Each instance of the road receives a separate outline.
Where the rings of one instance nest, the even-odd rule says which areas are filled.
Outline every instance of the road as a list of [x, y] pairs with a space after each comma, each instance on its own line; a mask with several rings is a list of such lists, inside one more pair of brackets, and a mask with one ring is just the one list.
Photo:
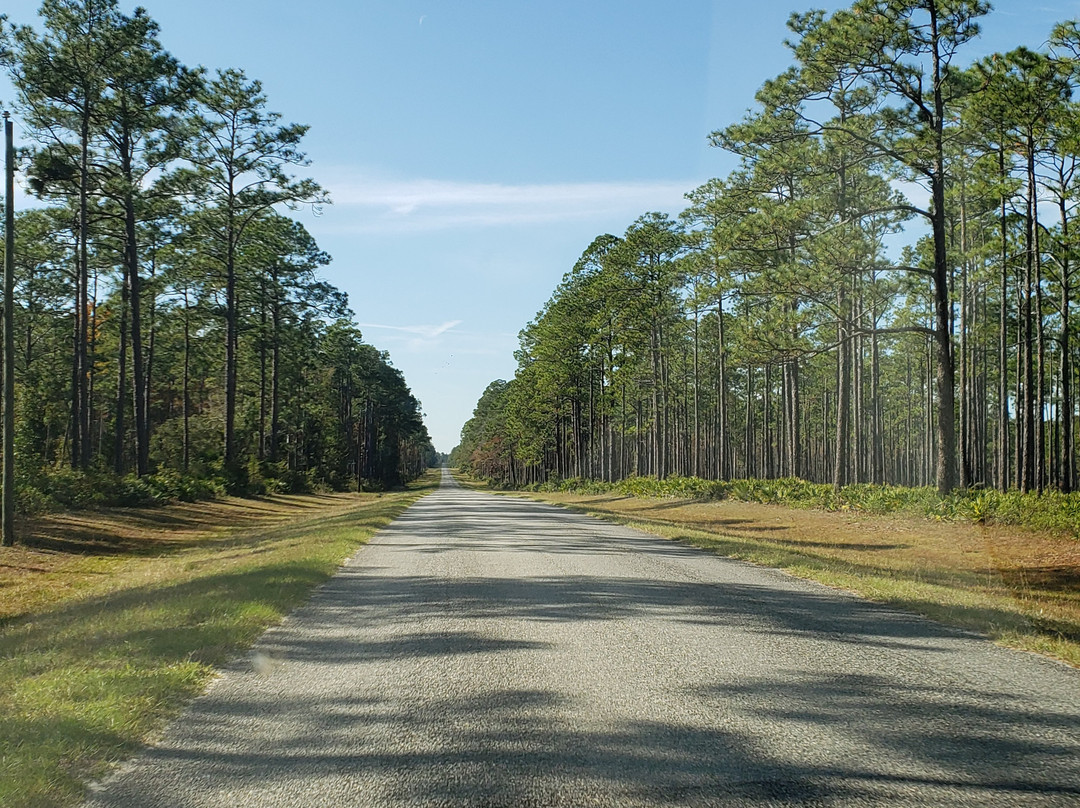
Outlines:
[[547, 505], [468, 491], [445, 479], [442, 487], [413, 506], [357, 554], [307, 605], [270, 632], [178, 720], [161, 740], [93, 793], [87, 807], [268, 806], [775, 806], [1080, 805], [1080, 672], [1042, 658], [1004, 650], [977, 638], [773, 571], [736, 562]]

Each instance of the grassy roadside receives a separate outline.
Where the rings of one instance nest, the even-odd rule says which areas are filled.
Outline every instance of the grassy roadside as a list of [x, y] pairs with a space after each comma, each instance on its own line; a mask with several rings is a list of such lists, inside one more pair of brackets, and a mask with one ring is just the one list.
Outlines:
[[11, 808], [70, 805], [82, 797], [85, 781], [103, 776], [112, 764], [128, 756], [206, 686], [217, 670], [298, 605], [352, 552], [411, 503], [437, 485], [437, 474], [430, 474], [406, 491], [382, 494], [277, 497], [256, 501], [234, 500], [141, 511], [62, 516], [25, 526], [37, 548], [0, 548], [0, 742], [0, 804]]
[[[1006, 526], [933, 521], [915, 516], [815, 511], [762, 503], [628, 496], [615, 493], [513, 492], [517, 495], [554, 503], [741, 560], [779, 569], [949, 624], [979, 632], [1007, 647], [1041, 653], [1080, 668], [1080, 541], [1058, 533]], [[462, 478], [462, 483], [485, 491], [485, 484]]]

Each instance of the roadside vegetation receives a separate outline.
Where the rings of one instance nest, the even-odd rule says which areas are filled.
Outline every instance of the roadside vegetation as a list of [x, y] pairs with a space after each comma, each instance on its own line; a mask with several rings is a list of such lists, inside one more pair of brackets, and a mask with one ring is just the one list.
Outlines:
[[71, 805], [81, 799], [87, 781], [106, 775], [112, 765], [130, 756], [190, 699], [202, 691], [223, 664], [238, 657], [261, 633], [307, 599], [312, 589], [328, 578], [349, 555], [411, 503], [438, 484], [433, 471], [406, 490], [385, 493], [280, 495], [259, 499], [230, 498], [150, 509], [85, 511], [51, 515], [21, 524], [26, 545], [0, 548], [0, 678], [6, 683], [0, 695], [0, 804], [13, 808]]
[[611, 483], [583, 479], [555, 480], [521, 487], [523, 491], [620, 494], [626, 496], [699, 500], [728, 500], [832, 511], [883, 515], [892, 514], [980, 525], [1002, 525], [1033, 528], [1072, 538], [1080, 538], [1080, 494], [1003, 492], [991, 489], [956, 490], [943, 498], [931, 487], [914, 488], [888, 485], [856, 484], [839, 487], [792, 478], [773, 479], [711, 480], [699, 478], [671, 477], [661, 480], [651, 477], [632, 477]]

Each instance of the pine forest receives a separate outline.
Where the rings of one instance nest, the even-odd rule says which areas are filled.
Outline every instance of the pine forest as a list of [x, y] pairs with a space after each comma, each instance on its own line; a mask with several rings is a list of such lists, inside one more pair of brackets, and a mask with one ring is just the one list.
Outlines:
[[598, 235], [520, 336], [516, 376], [490, 384], [464, 430], [453, 461], [504, 486], [583, 478], [609, 482], [631, 477], [696, 477], [712, 480], [794, 478], [839, 487], [857, 483], [933, 488], [941, 495], [965, 489], [1072, 492], [1077, 485], [1078, 286], [1077, 204], [1080, 199], [1080, 109], [1072, 94], [1080, 82], [1080, 28], [1073, 22], [1054, 27], [1042, 52], [1024, 48], [975, 59], [980, 19], [991, 11], [983, 0], [859, 0], [845, 10], [792, 15], [789, 70], [763, 83], [747, 116], [708, 135], [712, 145], [736, 156], [737, 168], [688, 192], [681, 214], [644, 213], [620, 235]]
[[18, 94], [10, 106], [24, 142], [17, 164], [38, 204], [17, 212], [15, 227], [15, 447], [18, 508], [23, 514], [58, 507], [198, 498], [223, 493], [388, 487], [415, 478], [434, 458], [418, 403], [388, 356], [362, 340], [344, 294], [319, 276], [329, 260], [301, 222], [330, 201], [327, 191], [303, 175], [308, 162], [300, 144], [307, 129], [273, 112], [259, 82], [238, 69], [214, 72], [186, 67], [160, 44], [158, 26], [142, 8], [125, 15], [114, 0], [44, 0], [41, 30], [5, 24], [1, 55]]

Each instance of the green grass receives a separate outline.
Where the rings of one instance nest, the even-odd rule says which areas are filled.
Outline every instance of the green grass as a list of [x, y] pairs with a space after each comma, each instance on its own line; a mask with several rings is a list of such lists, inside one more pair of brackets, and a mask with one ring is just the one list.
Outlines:
[[402, 493], [358, 496], [354, 507], [338, 508], [331, 516], [305, 514], [284, 524], [207, 534], [206, 543], [149, 558], [102, 559], [105, 579], [93, 591], [80, 593], [24, 617], [6, 621], [0, 636], [0, 805], [15, 808], [71, 805], [83, 797], [86, 781], [101, 777], [151, 737], [216, 675], [216, 670], [252, 644], [260, 634], [306, 600], [313, 588], [326, 580], [355, 549], [435, 484], [431, 475], [424, 483]]

